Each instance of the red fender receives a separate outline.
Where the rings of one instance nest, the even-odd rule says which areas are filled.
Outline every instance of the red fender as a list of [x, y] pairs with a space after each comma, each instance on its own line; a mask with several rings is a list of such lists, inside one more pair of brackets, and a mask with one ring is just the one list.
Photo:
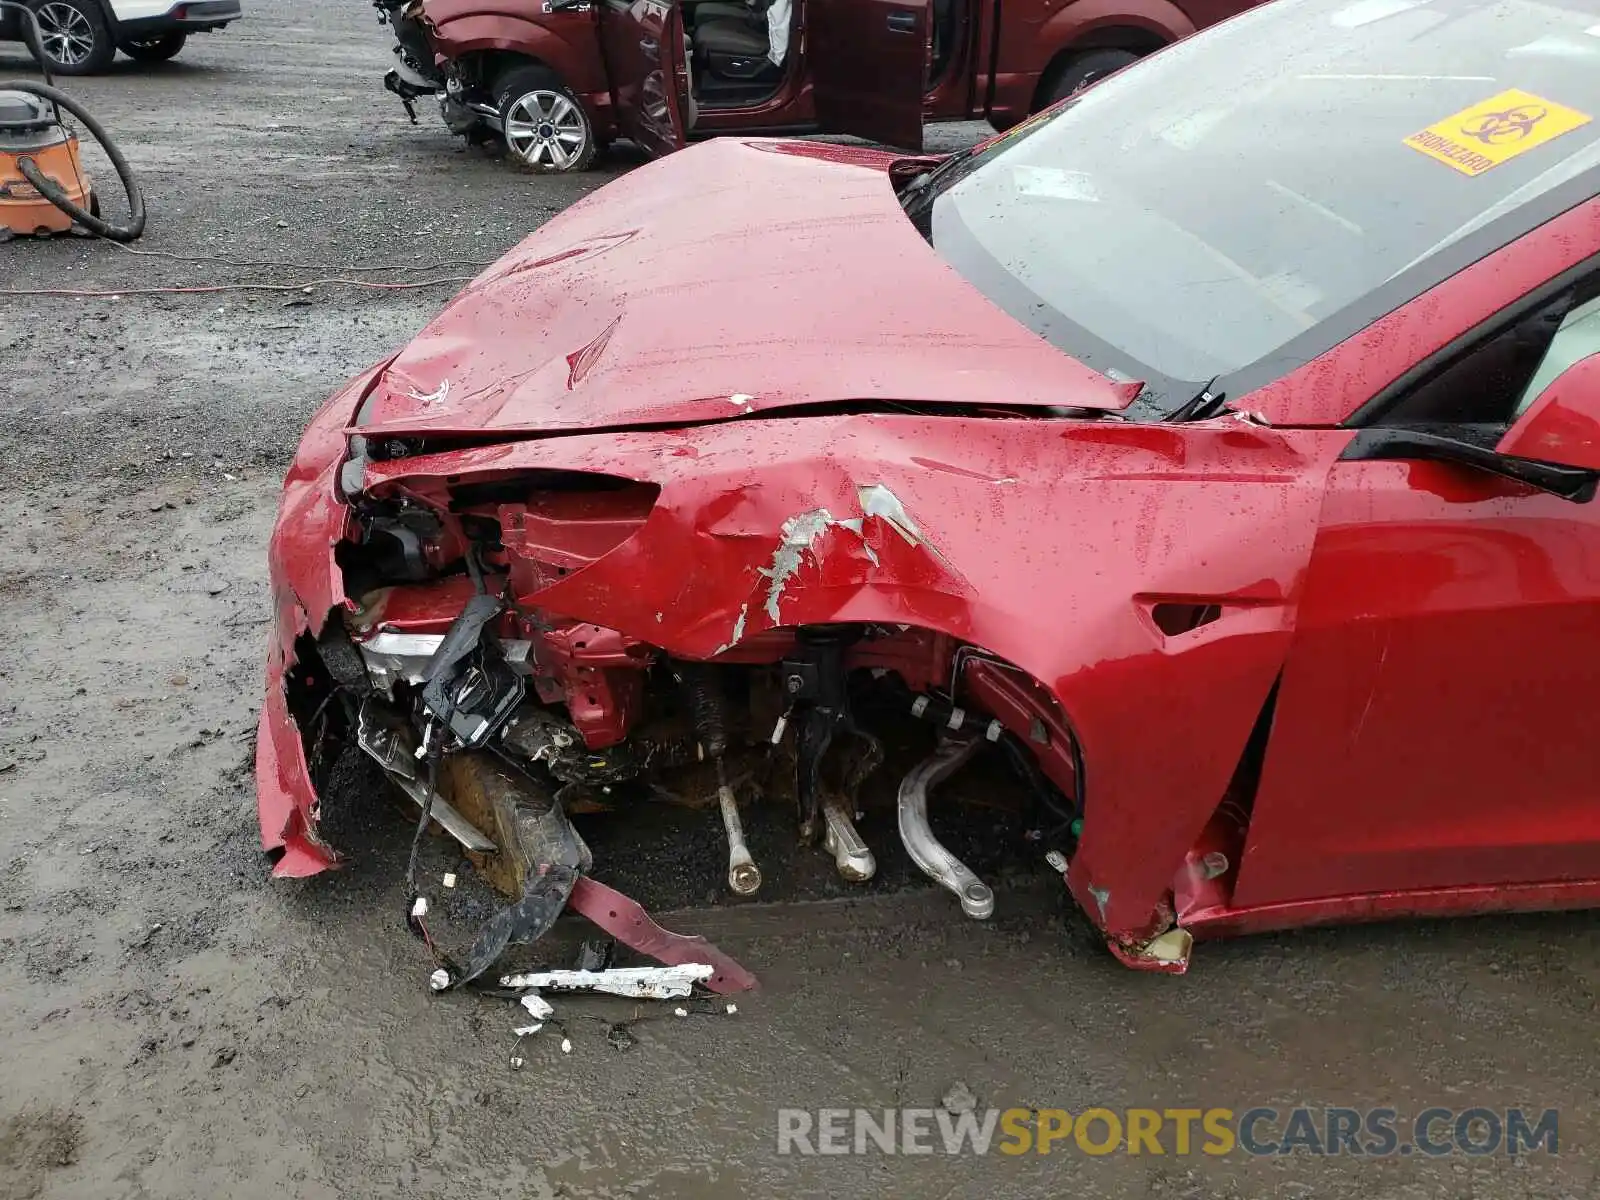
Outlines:
[[583, 32], [583, 44], [560, 36], [545, 25], [510, 15], [477, 13], [456, 18], [434, 18], [433, 41], [442, 59], [459, 59], [474, 52], [505, 51], [537, 59], [555, 71], [567, 86], [592, 108], [608, 114], [610, 105], [609, 86], [600, 56], [597, 32], [592, 22], [585, 21], [574, 30]]

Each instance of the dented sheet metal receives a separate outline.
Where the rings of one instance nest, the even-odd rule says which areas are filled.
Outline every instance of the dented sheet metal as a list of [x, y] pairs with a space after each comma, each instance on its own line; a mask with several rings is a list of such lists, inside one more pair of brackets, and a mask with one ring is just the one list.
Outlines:
[[[841, 622], [911, 622], [974, 644], [1048, 684], [1096, 767], [1096, 799], [1073, 864], [1071, 887], [1097, 917], [1087, 888], [1115, 879], [1103, 912], [1105, 927], [1139, 935], [1223, 791], [1288, 649], [1293, 590], [1314, 534], [1323, 478], [1346, 435], [1253, 428], [1228, 420], [1173, 427], [871, 416], [576, 436], [374, 463], [367, 469], [368, 490], [423, 486], [474, 471], [584, 470], [646, 481], [662, 489], [638, 531], [601, 559], [541, 591], [540, 605], [694, 660], [731, 654], [769, 629]], [[1223, 618], [1181, 642], [1152, 627], [1144, 596], [1194, 599], [1221, 607]], [[1148, 752], [1152, 729], [1165, 731], [1159, 755]], [[860, 518], [860, 533], [842, 523], [840, 513]], [[1180, 492], [1170, 482], [1180, 468], [1189, 482]]]
[[[597, 560], [541, 589], [540, 607], [690, 660], [737, 656], [767, 632], [821, 623], [909, 623], [975, 645], [1045, 684], [1095, 766], [1096, 793], [1069, 876], [1069, 886], [1100, 925], [1136, 938], [1150, 933], [1150, 917], [1222, 793], [1288, 649], [1294, 588], [1314, 534], [1323, 477], [1346, 435], [1240, 426], [1232, 419], [1175, 427], [891, 416], [818, 416], [799, 422], [739, 422], [692, 429], [584, 434], [368, 462], [362, 473], [366, 494], [438, 494], [450, 479], [575, 470], [647, 482], [661, 491], [637, 530]], [[273, 559], [277, 595], [290, 598], [277, 655], [293, 655], [292, 631], [325, 621], [294, 602], [299, 596], [339, 597], [328, 549], [343, 533], [343, 511], [330, 505], [296, 513], [295, 545]], [[289, 847], [315, 826], [314, 799], [298, 774], [283, 784], [268, 775], [262, 799], [265, 844]], [[1180, 642], [1152, 627], [1146, 595], [1220, 606], [1222, 618]], [[299, 732], [286, 720], [264, 720], [266, 754], [299, 755]], [[303, 873], [333, 863], [334, 854], [294, 850], [278, 864]], [[1160, 755], [1149, 753], [1154, 730], [1162, 731]]]

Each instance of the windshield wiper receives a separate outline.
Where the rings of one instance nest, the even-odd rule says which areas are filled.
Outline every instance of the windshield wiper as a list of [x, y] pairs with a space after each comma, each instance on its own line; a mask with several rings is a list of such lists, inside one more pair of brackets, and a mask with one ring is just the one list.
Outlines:
[[967, 169], [964, 165], [973, 163], [976, 159], [978, 150], [982, 143], [977, 143], [947, 157], [931, 170], [918, 175], [907, 185], [900, 198], [903, 210], [910, 215], [915, 215], [920, 208], [920, 203], [924, 198], [931, 199], [964, 176]]
[[1216, 415], [1221, 412], [1227, 398], [1226, 392], [1216, 392], [1212, 390], [1220, 379], [1220, 375], [1212, 377], [1193, 398], [1186, 402], [1171, 414], [1166, 420], [1176, 423], [1204, 420]]

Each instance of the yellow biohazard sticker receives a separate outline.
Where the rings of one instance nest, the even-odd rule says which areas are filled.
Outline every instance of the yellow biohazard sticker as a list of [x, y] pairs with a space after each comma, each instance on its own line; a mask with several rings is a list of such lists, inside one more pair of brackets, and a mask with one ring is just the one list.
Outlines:
[[1405, 139], [1406, 145], [1473, 177], [1590, 122], [1591, 116], [1518, 89], [1509, 89], [1427, 127]]

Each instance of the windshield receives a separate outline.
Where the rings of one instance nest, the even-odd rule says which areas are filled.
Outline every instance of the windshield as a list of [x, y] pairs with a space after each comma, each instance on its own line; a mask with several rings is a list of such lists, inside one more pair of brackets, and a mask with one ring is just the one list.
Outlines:
[[[1451, 246], [1487, 253], [1532, 224], [1538, 205], [1584, 187], [1600, 155], [1600, 0], [1276, 0], [1127, 70], [944, 170], [907, 202], [909, 212], [943, 258], [1006, 311], [1071, 355], [1110, 376], [1145, 380], [1139, 404], [1146, 414], [1170, 415], [1215, 379], [1265, 361], [1280, 375], [1304, 360], [1286, 351], [1408, 270], [1439, 261]], [[1363, 318], [1362, 325], [1467, 264], [1459, 262]], [[1469, 238], [1507, 225], [1512, 232], [1481, 248]]]

